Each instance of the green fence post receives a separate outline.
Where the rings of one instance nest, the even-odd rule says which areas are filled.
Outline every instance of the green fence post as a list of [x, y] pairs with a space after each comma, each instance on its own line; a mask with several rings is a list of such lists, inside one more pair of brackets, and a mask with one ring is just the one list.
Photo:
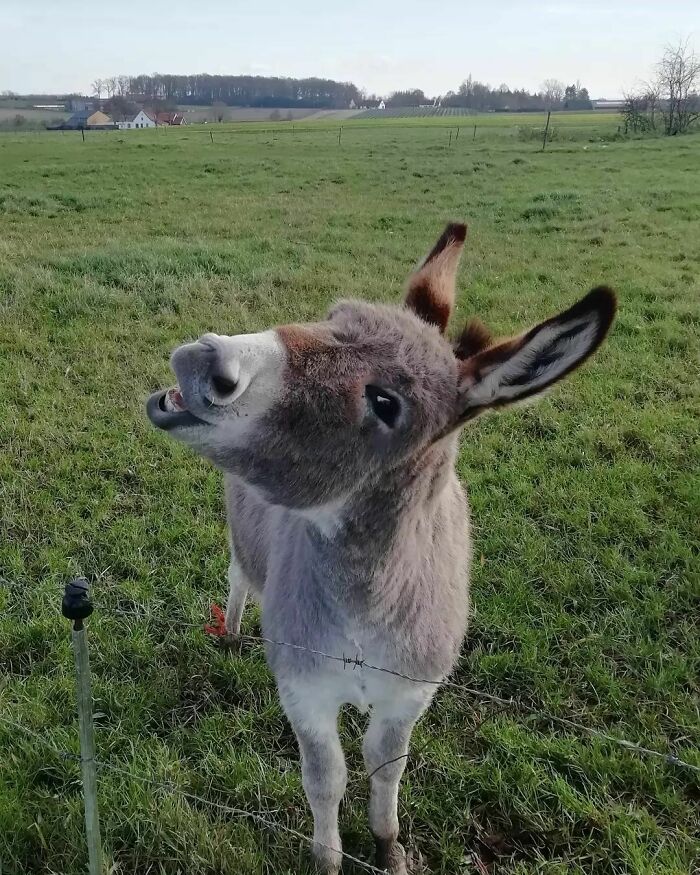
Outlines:
[[542, 150], [543, 151], [545, 150], [549, 128], [551, 115], [551, 111], [548, 111], [546, 126], [544, 132]]
[[86, 833], [90, 875], [102, 875], [102, 854], [98, 807], [92, 698], [89, 659], [86, 631], [83, 622], [94, 610], [89, 598], [88, 585], [86, 579], [78, 578], [66, 584], [62, 605], [62, 615], [73, 622], [72, 639], [76, 671], [76, 684], [80, 739], [80, 752], [83, 787]]

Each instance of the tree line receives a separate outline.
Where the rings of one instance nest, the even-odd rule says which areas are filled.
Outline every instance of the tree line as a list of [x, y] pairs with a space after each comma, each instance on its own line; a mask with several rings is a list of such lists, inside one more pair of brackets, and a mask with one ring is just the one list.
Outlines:
[[[98, 98], [125, 98], [153, 105], [222, 105], [247, 107], [306, 108], [329, 109], [379, 105], [380, 96], [369, 94], [352, 83], [319, 78], [298, 79], [279, 77], [212, 75], [206, 74], [178, 75], [156, 74], [132, 76], [123, 75], [94, 80], [91, 87]], [[505, 83], [495, 88], [475, 80], [470, 75], [458, 88], [443, 95], [429, 97], [420, 89], [394, 91], [386, 100], [386, 106], [415, 106], [439, 104], [445, 106], [465, 107], [478, 111], [565, 109], [583, 109], [592, 107], [588, 91], [578, 83], [567, 86], [555, 79], [546, 80], [539, 92], [531, 93], [523, 89], [512, 90]]]
[[579, 83], [572, 84], [568, 86], [556, 79], [548, 79], [542, 85], [541, 90], [532, 94], [524, 89], [511, 89], [505, 83], [495, 88], [473, 79], [471, 75], [462, 82], [457, 91], [449, 91], [444, 95], [429, 99], [421, 89], [393, 92], [386, 100], [386, 106], [404, 107], [437, 104], [444, 106], [468, 108], [477, 111], [534, 111], [548, 109], [589, 109], [593, 106], [587, 89]]
[[223, 104], [231, 106], [260, 107], [346, 108], [353, 100], [358, 106], [362, 94], [355, 84], [320, 78], [297, 79], [282, 77], [241, 76], [200, 74], [180, 75], [156, 74], [132, 76], [123, 75], [94, 80], [91, 87], [98, 98], [126, 98], [150, 104], [214, 105]]

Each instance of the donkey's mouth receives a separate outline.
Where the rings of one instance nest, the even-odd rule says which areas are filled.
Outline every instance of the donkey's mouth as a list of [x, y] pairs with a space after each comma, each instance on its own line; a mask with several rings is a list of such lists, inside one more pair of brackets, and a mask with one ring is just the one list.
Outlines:
[[166, 430], [177, 427], [186, 426], [203, 425], [208, 423], [197, 417], [188, 409], [178, 386], [165, 390], [160, 390], [152, 394], [148, 399], [146, 408], [149, 419], [156, 427]]

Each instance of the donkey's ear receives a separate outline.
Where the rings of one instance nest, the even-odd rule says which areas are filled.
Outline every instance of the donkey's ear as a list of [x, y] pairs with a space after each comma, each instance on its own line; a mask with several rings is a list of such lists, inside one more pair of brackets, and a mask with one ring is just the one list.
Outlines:
[[411, 309], [423, 320], [438, 327], [443, 333], [446, 329], [454, 303], [456, 276], [460, 258], [468, 227], [464, 224], [450, 223], [433, 248], [409, 279], [405, 303]]
[[489, 408], [504, 406], [541, 393], [581, 364], [596, 350], [606, 335], [615, 315], [616, 297], [608, 287], [598, 287], [568, 310], [536, 326], [520, 337], [494, 345], [460, 362], [460, 382], [459, 419], [464, 422]]

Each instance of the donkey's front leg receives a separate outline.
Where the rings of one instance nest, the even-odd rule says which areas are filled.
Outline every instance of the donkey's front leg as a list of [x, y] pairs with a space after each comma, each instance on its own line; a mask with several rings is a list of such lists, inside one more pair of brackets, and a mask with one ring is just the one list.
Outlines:
[[346, 788], [347, 771], [337, 729], [338, 701], [324, 694], [321, 684], [313, 685], [307, 682], [302, 685], [280, 685], [280, 699], [298, 740], [302, 759], [302, 772], [303, 784], [314, 818], [314, 840], [313, 853], [318, 870], [325, 875], [336, 875], [340, 870], [342, 859], [342, 846], [338, 826], [339, 805]]
[[232, 636], [239, 636], [242, 616], [249, 587], [248, 581], [236, 557], [233, 547], [231, 547], [230, 563], [228, 571], [229, 591], [225, 620], [226, 631]]
[[427, 707], [434, 693], [434, 687], [416, 686], [408, 690], [402, 685], [394, 694], [374, 705], [369, 725], [363, 743], [363, 754], [371, 785], [369, 812], [370, 827], [375, 839], [377, 855], [376, 863], [379, 868], [386, 869], [393, 875], [403, 875], [407, 872], [405, 851], [399, 843], [398, 800], [399, 783], [405, 767], [411, 733], [415, 723]]

